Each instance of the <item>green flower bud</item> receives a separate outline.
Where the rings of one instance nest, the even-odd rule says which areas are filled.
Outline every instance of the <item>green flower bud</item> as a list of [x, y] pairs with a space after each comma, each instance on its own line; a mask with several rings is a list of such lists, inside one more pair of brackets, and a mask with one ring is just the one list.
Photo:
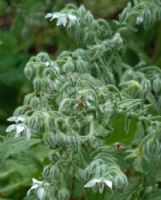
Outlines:
[[29, 93], [31, 94], [26, 95], [24, 99], [24, 104], [29, 105], [30, 105], [30, 101], [31, 103], [32, 98], [34, 98], [35, 94], [33, 93]]
[[34, 70], [35, 72], [34, 67], [33, 65], [35, 65], [31, 62], [29, 62], [26, 66], [24, 70], [25, 76], [29, 79], [31, 79], [34, 75]]
[[121, 48], [123, 44], [123, 39], [121, 37], [120, 33], [116, 33], [112, 39], [111, 42], [114, 48]]
[[36, 91], [40, 91], [42, 88], [42, 79], [38, 78], [35, 78], [33, 82], [33, 86]]
[[38, 54], [37, 57], [40, 61], [45, 62], [49, 62], [50, 60], [50, 58], [48, 54], [44, 52], [42, 52]]
[[14, 112], [14, 115], [22, 115], [27, 114], [25, 113], [32, 110], [32, 109], [29, 105], [26, 105], [18, 107]]
[[45, 116], [44, 116], [39, 112], [38, 111], [32, 114], [32, 115], [28, 120], [28, 125], [31, 130], [37, 133], [43, 134], [42, 133], [44, 132], [45, 128]]
[[43, 84], [44, 90], [49, 89], [54, 90], [55, 88], [55, 86], [54, 81], [47, 77], [43, 79]]
[[156, 79], [154, 79], [153, 84], [152, 86], [155, 93], [158, 94], [161, 92], [161, 79], [158, 75]]
[[128, 185], [128, 181], [126, 176], [122, 173], [117, 174], [114, 178], [113, 183], [114, 183], [114, 187], [117, 189], [122, 189]]
[[159, 141], [158, 141], [154, 138], [153, 137], [151, 138], [145, 143], [144, 147], [144, 151], [148, 157], [149, 156], [152, 155], [150, 156], [156, 155], [157, 157], [157, 153], [159, 149], [160, 151], [159, 145]]
[[70, 196], [69, 191], [65, 188], [61, 188], [58, 193], [58, 200], [68, 200]]
[[68, 59], [66, 63], [62, 66], [62, 69], [64, 73], [71, 72], [73, 72], [75, 68], [73, 63], [72, 59]]
[[49, 164], [51, 165], [47, 165], [44, 169], [43, 172], [43, 176], [46, 178], [48, 178], [52, 180], [56, 180], [60, 179], [61, 175], [60, 176], [61, 172], [60, 169], [57, 165]]

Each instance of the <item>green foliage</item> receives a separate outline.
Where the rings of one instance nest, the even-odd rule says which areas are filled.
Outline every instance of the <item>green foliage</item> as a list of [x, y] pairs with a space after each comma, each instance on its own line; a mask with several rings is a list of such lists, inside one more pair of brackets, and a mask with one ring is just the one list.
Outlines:
[[12, 197], [12, 199], [20, 199], [23, 197], [24, 193], [27, 188], [31, 183], [31, 178], [34, 176], [39, 176], [40, 172], [43, 168], [43, 164], [45, 160], [46, 156], [48, 152], [46, 148], [41, 145], [40, 144], [40, 140], [38, 139], [32, 139], [28, 141], [24, 140], [24, 138], [23, 138], [4, 137], [6, 138], [2, 138], [2, 140], [0, 144], [0, 159], [1, 157], [0, 164], [1, 165], [0, 172], [0, 197]]
[[[160, 187], [161, 175], [161, 160], [160, 156], [161, 150], [160, 134], [161, 128], [161, 69], [153, 64], [141, 44], [145, 41], [141, 41], [134, 35], [142, 29], [139, 25], [143, 24], [144, 28], [149, 28], [160, 19], [161, 8], [160, 1], [145, 1], [136, 1], [127, 5], [120, 15], [119, 20], [114, 20], [109, 22], [104, 19], [97, 19], [83, 6], [77, 7], [71, 4], [67, 5], [60, 12], [48, 13], [45, 17], [55, 21], [58, 26], [62, 25], [70, 37], [75, 40], [78, 47], [76, 50], [62, 51], [53, 61], [47, 53], [41, 52], [36, 56], [32, 56], [26, 66], [24, 71], [27, 78], [32, 81], [34, 91], [25, 96], [23, 105], [17, 108], [9, 121], [14, 122], [6, 130], [11, 137], [3, 140], [0, 149], [0, 161], [4, 166], [8, 160], [8, 174], [12, 173], [12, 164], [9, 160], [17, 161], [16, 170], [24, 176], [22, 185], [28, 187], [32, 176], [33, 180], [31, 188], [22, 198], [28, 199], [53, 200], [83, 199], [88, 200], [102, 199], [116, 200], [114, 199], [141, 200], [159, 199], [161, 191]], [[19, 169], [21, 164], [26, 166], [30, 162], [36, 171], [28, 171], [27, 175]], [[18, 193], [13, 197], [14, 189], [8, 191], [5, 187], [2, 197], [21, 198]], [[10, 181], [7, 187], [12, 187]], [[36, 153], [41, 150], [41, 154]], [[35, 177], [41, 181], [34, 179]]]

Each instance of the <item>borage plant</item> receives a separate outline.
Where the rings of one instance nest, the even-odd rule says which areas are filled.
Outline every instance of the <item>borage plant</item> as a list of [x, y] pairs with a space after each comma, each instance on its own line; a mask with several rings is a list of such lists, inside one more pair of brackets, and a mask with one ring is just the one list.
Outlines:
[[[41, 176], [33, 177], [33, 183], [25, 198], [26, 199], [54, 200], [83, 199], [87, 200], [104, 199], [113, 200], [117, 199], [124, 200], [144, 200], [159, 199], [161, 194], [160, 184], [161, 180], [161, 138], [160, 134], [161, 126], [160, 116], [161, 104], [161, 69], [152, 64], [143, 47], [143, 42], [136, 37], [142, 26], [149, 29], [156, 21], [161, 19], [161, 0], [136, 0], [125, 8], [120, 15], [118, 20], [108, 21], [101, 19], [95, 19], [91, 13], [82, 6], [78, 8], [73, 5], [67, 5], [61, 12], [50, 13], [45, 16], [51, 20], [56, 20], [56, 24], [66, 29], [68, 35], [73, 38], [78, 48], [74, 51], [63, 51], [55, 60], [51, 60], [47, 53], [40, 53], [30, 59], [25, 68], [25, 74], [27, 78], [33, 81], [34, 92], [25, 97], [23, 106], [17, 108], [13, 117], [8, 119], [17, 123], [8, 127], [7, 132], [16, 137], [24, 136], [28, 142], [36, 138], [41, 140], [41, 144], [47, 147], [48, 158], [44, 163], [45, 165]], [[134, 58], [128, 59], [129, 53], [133, 52]]]

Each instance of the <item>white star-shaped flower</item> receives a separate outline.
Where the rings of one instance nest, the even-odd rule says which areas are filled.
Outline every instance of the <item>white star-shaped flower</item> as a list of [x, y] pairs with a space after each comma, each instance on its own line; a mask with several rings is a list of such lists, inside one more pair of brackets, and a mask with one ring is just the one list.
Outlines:
[[36, 190], [37, 191], [37, 195], [40, 200], [43, 200], [45, 196], [45, 187], [49, 186], [49, 183], [47, 182], [39, 181], [33, 178], [32, 179], [32, 183], [33, 181], [32, 186], [29, 190], [28, 189], [27, 196], [28, 196], [32, 190]]
[[94, 178], [90, 180], [89, 179], [89, 183], [88, 181], [84, 186], [84, 187], [89, 188], [94, 187], [96, 185], [100, 186], [99, 187], [99, 192], [102, 193], [105, 185], [109, 187], [111, 189], [112, 189], [112, 185], [113, 185], [112, 181], [105, 178]]
[[15, 136], [16, 138], [21, 136], [21, 133], [24, 133], [26, 135], [26, 139], [30, 139], [31, 138], [31, 134], [30, 130], [25, 124], [21, 123], [16, 123], [18, 124], [13, 124], [9, 126], [8, 127], [6, 130], [7, 133], [11, 132], [15, 130], [16, 132]]
[[69, 27], [73, 25], [77, 20], [77, 17], [75, 15], [69, 14], [59, 12], [55, 12], [53, 13], [49, 13], [44, 17], [47, 18], [51, 18], [50, 21], [54, 19], [57, 19], [57, 26], [62, 25], [65, 27], [67, 24], [67, 22]]

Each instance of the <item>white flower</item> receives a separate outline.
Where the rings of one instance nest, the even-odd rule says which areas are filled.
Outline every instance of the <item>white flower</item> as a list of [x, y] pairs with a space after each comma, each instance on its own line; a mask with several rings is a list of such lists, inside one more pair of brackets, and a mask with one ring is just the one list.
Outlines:
[[138, 16], [136, 20], [136, 24], [138, 25], [142, 24], [144, 20], [143, 16]]
[[25, 118], [25, 116], [23, 115], [19, 115], [21, 116], [12, 116], [7, 119], [7, 121], [19, 123], [17, 122], [24, 122]]
[[87, 188], [94, 187], [97, 183], [99, 187], [99, 192], [102, 193], [105, 185], [109, 187], [111, 189], [112, 189], [112, 185], [113, 185], [112, 181], [104, 178], [94, 178], [90, 180], [88, 181], [90, 182], [88, 182], [83, 186]]
[[27, 196], [28, 196], [32, 190], [36, 190], [37, 191], [37, 195], [40, 200], [43, 200], [45, 196], [45, 187], [49, 186], [49, 183], [47, 182], [44, 183], [43, 181], [39, 181], [33, 178], [32, 179], [32, 183], [33, 181], [32, 186], [29, 190], [28, 189]]
[[44, 63], [46, 64], [45, 65], [48, 67], [50, 65], [48, 61]]
[[49, 13], [44, 17], [47, 18], [51, 18], [50, 21], [54, 19], [57, 19], [57, 26], [62, 25], [65, 27], [67, 24], [67, 22], [69, 27], [73, 25], [77, 20], [77, 17], [75, 15], [63, 13], [57, 12], [53, 12], [55, 13]]
[[9, 126], [8, 127], [6, 130], [7, 133], [11, 132], [15, 130], [16, 132], [15, 136], [16, 138], [21, 136], [21, 133], [24, 133], [26, 135], [26, 139], [30, 139], [31, 137], [31, 133], [29, 129], [26, 125], [22, 123], [17, 123], [19, 124], [13, 124]]

